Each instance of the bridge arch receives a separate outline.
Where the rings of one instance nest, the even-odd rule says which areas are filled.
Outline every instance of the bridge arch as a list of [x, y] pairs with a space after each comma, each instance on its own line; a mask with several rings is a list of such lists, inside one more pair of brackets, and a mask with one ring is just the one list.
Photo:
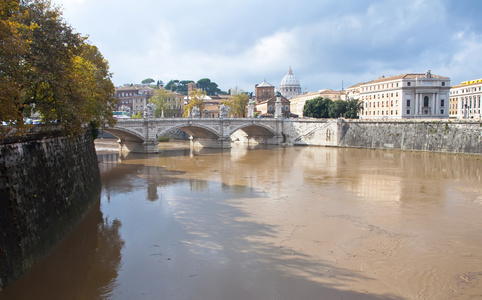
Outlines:
[[161, 136], [173, 130], [178, 129], [188, 133], [191, 137], [196, 138], [207, 138], [216, 139], [221, 137], [220, 133], [216, 132], [213, 128], [199, 124], [195, 125], [187, 124], [178, 124], [173, 126], [165, 127], [159, 127], [157, 130], [157, 136]]
[[131, 142], [144, 142], [145, 138], [142, 133], [137, 132], [133, 130], [129, 130], [128, 128], [116, 127], [112, 128], [108, 127], [109, 128], [104, 128], [103, 131], [107, 132], [115, 136], [121, 140]]
[[256, 124], [244, 124], [237, 126], [232, 129], [230, 134], [232, 134], [239, 130], [241, 130], [247, 134], [249, 136], [273, 136], [277, 135], [277, 132], [272, 128], [266, 125], [262, 124], [254, 123]]

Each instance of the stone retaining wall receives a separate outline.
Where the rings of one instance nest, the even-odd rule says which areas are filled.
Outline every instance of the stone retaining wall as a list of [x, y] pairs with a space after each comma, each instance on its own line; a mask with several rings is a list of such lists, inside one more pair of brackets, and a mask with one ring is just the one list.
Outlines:
[[340, 123], [338, 147], [348, 147], [407, 150], [475, 154], [482, 154], [482, 122], [478, 122], [445, 120], [441, 121], [382, 121], [378, 122], [374, 121], [351, 121], [347, 120]]
[[74, 138], [62, 136], [57, 132], [45, 134], [39, 133], [17, 141], [13, 138], [4, 141], [0, 146], [0, 289], [5, 287], [25, 272], [65, 236], [82, 218], [100, 197], [101, 184], [96, 153], [91, 134], [82, 135]]

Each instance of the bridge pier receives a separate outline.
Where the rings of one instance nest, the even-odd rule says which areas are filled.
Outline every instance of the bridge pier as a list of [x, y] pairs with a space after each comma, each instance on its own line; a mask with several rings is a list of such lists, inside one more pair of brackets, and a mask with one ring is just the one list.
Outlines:
[[211, 138], [206, 138], [192, 137], [191, 135], [190, 140], [190, 145], [193, 147], [215, 148], [220, 149], [227, 149], [231, 148], [231, 138], [229, 137], [224, 137], [215, 139]]
[[119, 152], [145, 153], [157, 153], [159, 152], [158, 147], [158, 142], [154, 140], [147, 141], [145, 142], [125, 141], [120, 139], [118, 142], [119, 144]]

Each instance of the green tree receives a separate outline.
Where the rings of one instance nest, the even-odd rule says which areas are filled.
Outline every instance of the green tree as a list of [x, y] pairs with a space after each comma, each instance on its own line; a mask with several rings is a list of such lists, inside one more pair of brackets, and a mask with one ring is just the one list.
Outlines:
[[343, 100], [335, 100], [330, 104], [329, 111], [329, 117], [332, 118], [336, 118], [343, 117], [345, 114], [347, 110], [347, 102]]
[[179, 80], [171, 80], [165, 85], [165, 89], [167, 90], [176, 91], [178, 83], [179, 83]]
[[176, 92], [186, 95], [188, 95], [188, 85], [189, 83], [193, 83], [195, 81], [189, 80], [182, 80], [178, 83]]
[[216, 83], [207, 78], [203, 78], [203, 79], [198, 80], [196, 84], [197, 88], [201, 89], [202, 91], [206, 92], [206, 94], [211, 96], [214, 95], [218, 95], [221, 91]]
[[361, 111], [363, 103], [358, 99], [351, 99], [347, 101], [347, 112], [345, 113], [345, 117], [347, 118], [354, 119], [358, 119], [359, 117], [359, 112]]
[[249, 95], [242, 90], [238, 90], [238, 87], [233, 88], [235, 89], [230, 89], [230, 90], [232, 97], [226, 100], [223, 100], [222, 103], [230, 108], [229, 112], [230, 116], [237, 117], [245, 117], [246, 107], [248, 105], [249, 99]]
[[156, 117], [160, 117], [162, 115], [162, 111], [164, 110], [168, 103], [167, 104], [167, 100], [169, 97], [169, 92], [166, 90], [161, 88], [161, 89], [155, 91], [154, 95], [149, 99], [149, 102], [154, 104], [156, 106], [155, 115]]
[[188, 104], [184, 106], [184, 108], [183, 117], [187, 117], [190, 111], [195, 107], [197, 107], [201, 113], [201, 116], [205, 106], [204, 100], [206, 96], [206, 92], [205, 92], [200, 89], [196, 89], [198, 90], [192, 91], [189, 94], [189, 100]]
[[303, 115], [307, 117], [320, 118], [329, 118], [329, 110], [331, 105], [333, 101], [328, 98], [318, 97], [313, 99], [306, 101], [303, 111]]
[[151, 78], [147, 78], [143, 80], [142, 79], [141, 83], [144, 84], [148, 85], [156, 81]]

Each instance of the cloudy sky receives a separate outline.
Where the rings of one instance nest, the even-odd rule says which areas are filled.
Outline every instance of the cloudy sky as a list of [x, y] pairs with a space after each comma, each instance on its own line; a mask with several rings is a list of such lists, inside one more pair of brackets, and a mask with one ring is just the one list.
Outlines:
[[454, 86], [465, 80], [482, 78], [482, 1], [476, 0], [298, 0], [222, 0], [51, 0], [56, 4], [61, 5], [65, 18], [77, 32], [88, 36], [91, 43], [97, 46], [109, 62], [115, 86], [127, 83], [140, 83], [145, 77], [166, 82], [172, 79], [197, 81], [202, 78], [208, 78], [217, 83], [222, 90], [238, 87], [246, 91], [254, 91], [254, 85], [266, 80], [277, 87], [290, 66], [301, 84], [303, 90], [314, 91], [327, 88], [337, 90], [362, 82], [369, 81], [379, 77], [407, 73], [424, 73], [430, 69], [435, 74], [450, 77]]

